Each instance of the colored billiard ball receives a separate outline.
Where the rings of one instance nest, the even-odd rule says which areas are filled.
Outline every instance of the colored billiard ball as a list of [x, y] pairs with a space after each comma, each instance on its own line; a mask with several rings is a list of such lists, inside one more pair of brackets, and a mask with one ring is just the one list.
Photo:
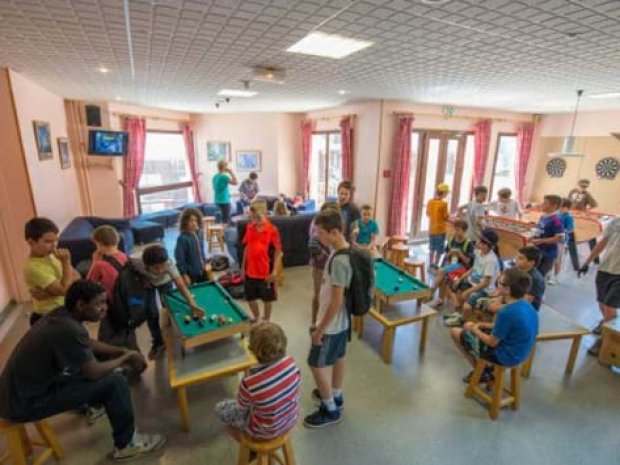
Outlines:
[[233, 321], [233, 319], [232, 318], [228, 318], [228, 323], [232, 323]]
[[211, 322], [215, 322], [217, 320], [217, 316], [214, 314], [210, 316], [210, 320]]
[[184, 323], [187, 324], [189, 324], [191, 321], [191, 317], [189, 315], [185, 315], [184, 319]]
[[397, 287], [396, 285], [394, 288], [394, 291], [398, 291], [399, 289], [398, 285]]
[[199, 327], [204, 327], [204, 325], [201, 319], [199, 319], [198, 318], [197, 323]]

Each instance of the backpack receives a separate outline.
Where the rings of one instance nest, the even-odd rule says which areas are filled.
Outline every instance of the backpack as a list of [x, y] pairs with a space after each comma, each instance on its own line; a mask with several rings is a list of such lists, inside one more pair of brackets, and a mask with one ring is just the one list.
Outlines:
[[223, 254], [215, 254], [210, 258], [211, 266], [213, 271], [223, 271], [230, 267], [230, 262], [228, 256]]
[[350, 260], [352, 275], [349, 287], [345, 289], [345, 305], [348, 311], [349, 316], [363, 316], [369, 311], [374, 297], [374, 281], [375, 281], [373, 260], [370, 254], [365, 251], [352, 248], [337, 250], [328, 264], [328, 270], [331, 275], [332, 260], [338, 255], [348, 255]]
[[113, 289], [111, 300], [109, 303], [108, 316], [114, 327], [132, 329], [138, 327], [147, 320], [147, 294], [145, 278], [135, 270], [129, 259], [125, 265], [121, 265], [114, 257], [104, 255], [102, 259], [113, 266], [118, 271], [118, 276]]
[[243, 280], [240, 273], [237, 271], [233, 271], [225, 274], [221, 276], [218, 280], [219, 284], [226, 289], [227, 292], [235, 299], [244, 299], [244, 289]]

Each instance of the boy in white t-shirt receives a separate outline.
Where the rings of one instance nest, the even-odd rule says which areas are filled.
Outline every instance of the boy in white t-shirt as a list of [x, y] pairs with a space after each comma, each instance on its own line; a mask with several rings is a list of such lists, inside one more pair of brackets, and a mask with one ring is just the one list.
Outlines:
[[459, 217], [464, 217], [468, 224], [467, 235], [467, 239], [470, 241], [477, 241], [481, 232], [484, 228], [484, 219], [488, 210], [484, 203], [486, 200], [488, 193], [488, 188], [485, 186], [478, 186], [474, 188], [474, 199], [470, 202], [458, 208], [458, 213]]
[[491, 230], [483, 230], [476, 245], [475, 256], [473, 266], [453, 284], [453, 289], [456, 293], [455, 312], [446, 316], [445, 326], [457, 326], [461, 324], [462, 320], [462, 313], [457, 310], [462, 307], [463, 312], [470, 312], [475, 306], [478, 299], [486, 297], [496, 288], [496, 280], [501, 272], [500, 258], [498, 258], [497, 247], [498, 238], [497, 233]]
[[510, 188], [503, 188], [498, 191], [498, 199], [489, 204], [490, 212], [494, 215], [514, 219], [522, 219], [522, 212], [518, 202], [511, 198], [512, 192]]

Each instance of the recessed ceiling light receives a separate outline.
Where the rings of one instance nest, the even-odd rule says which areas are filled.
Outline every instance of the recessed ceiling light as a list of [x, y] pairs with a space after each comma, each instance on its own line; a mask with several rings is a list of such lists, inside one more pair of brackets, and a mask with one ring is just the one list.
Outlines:
[[339, 89], [338, 94], [343, 95], [347, 94], [347, 91], [345, 90], [340, 90]]
[[101, 66], [103, 67], [99, 67], [98, 70], [99, 72], [104, 73], [104, 74], [109, 72], [109, 69], [105, 67]]
[[296, 53], [340, 59], [366, 48], [372, 46], [375, 42], [357, 40], [337, 35], [327, 34], [318, 32], [312, 32], [286, 50], [289, 52]]
[[116, 101], [120, 101], [123, 99], [119, 96], [116, 96], [115, 99]]
[[421, 3], [428, 5], [441, 5], [446, 4], [451, 0], [420, 0]]
[[605, 93], [597, 94], [587, 95], [587, 97], [595, 99], [605, 99], [620, 98], [620, 92], [611, 92], [609, 93]]
[[231, 97], [252, 97], [258, 94], [256, 91], [245, 90], [233, 89], [223, 89], [219, 91], [217, 95]]

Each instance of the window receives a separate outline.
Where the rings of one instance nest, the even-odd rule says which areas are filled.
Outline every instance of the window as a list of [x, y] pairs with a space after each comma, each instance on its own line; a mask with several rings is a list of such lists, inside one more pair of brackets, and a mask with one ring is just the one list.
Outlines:
[[503, 188], [508, 188], [512, 190], [514, 196], [516, 184], [515, 179], [516, 176], [515, 171], [517, 151], [517, 136], [510, 134], [500, 134], [498, 138], [498, 146], [496, 154], [493, 180], [491, 186], [490, 198], [495, 199], [497, 191]]
[[181, 133], [171, 132], [160, 132], [148, 131], [146, 137], [144, 166], [137, 191], [140, 212], [144, 213], [166, 209], [179, 207], [194, 200], [191, 179], [183, 137]]
[[309, 172], [310, 184], [310, 198], [316, 199], [320, 203], [324, 202], [330, 197], [336, 197], [338, 184], [342, 181], [342, 159], [341, 136], [339, 131], [321, 132], [312, 134], [312, 148]]
[[471, 199], [473, 179], [474, 155], [474, 135], [470, 134], [466, 134], [466, 141], [463, 168], [460, 187], [459, 204], [458, 206], [465, 204]]

